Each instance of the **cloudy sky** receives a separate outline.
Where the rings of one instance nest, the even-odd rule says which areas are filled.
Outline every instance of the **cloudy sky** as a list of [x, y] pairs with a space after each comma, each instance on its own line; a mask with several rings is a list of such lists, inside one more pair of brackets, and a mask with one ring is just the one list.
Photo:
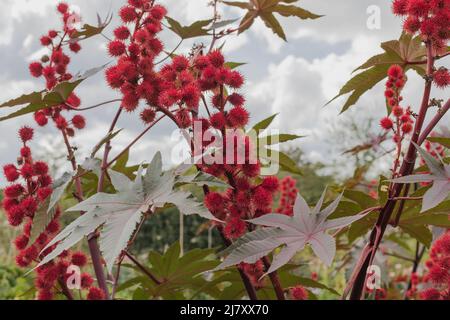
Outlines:
[[[372, 56], [380, 52], [379, 42], [399, 38], [401, 21], [390, 13], [390, 0], [304, 0], [298, 3], [312, 12], [325, 15], [322, 19], [302, 21], [291, 18], [280, 18], [289, 38], [287, 43], [275, 36], [259, 21], [246, 33], [240, 36], [228, 38], [225, 47], [228, 60], [248, 63], [240, 69], [245, 74], [247, 81], [244, 91], [252, 117], [251, 121], [256, 122], [274, 113], [281, 113], [274, 127], [283, 131], [309, 136], [297, 143], [311, 160], [331, 161], [337, 152], [330, 144], [330, 127], [340, 123], [343, 117], [353, 117], [357, 119], [380, 118], [385, 111], [382, 84], [376, 87], [364, 96], [352, 110], [343, 116], [338, 115], [344, 100], [340, 99], [324, 108], [324, 104], [337, 93], [350, 76], [351, 71]], [[52, 28], [58, 28], [59, 21], [54, 8], [57, 0], [0, 0], [1, 7], [0, 18], [0, 100], [4, 101], [24, 93], [42, 88], [42, 83], [28, 75], [28, 63], [43, 54], [38, 38]], [[116, 105], [109, 105], [85, 113], [89, 120], [88, 126], [76, 139], [81, 157], [87, 154], [96, 140], [104, 136], [117, 107]], [[161, 122], [133, 151], [133, 161], [149, 160], [158, 149], [169, 158], [171, 148], [170, 134], [174, 127], [168, 122]], [[104, 64], [110, 60], [105, 49], [106, 40], [100, 36], [82, 43], [83, 49], [73, 60], [71, 67], [74, 73]], [[207, 7], [208, 0], [160, 0], [168, 8], [170, 16], [186, 24], [195, 20], [211, 17], [211, 9]], [[27, 123], [32, 124], [31, 116], [0, 123], [0, 164], [15, 159], [19, 146], [15, 132], [19, 126]], [[118, 94], [107, 88], [103, 76], [99, 74], [83, 83], [77, 91], [85, 106], [116, 98]], [[72, 0], [68, 2], [79, 7], [84, 21], [95, 24], [97, 11], [103, 17], [111, 10], [116, 13], [126, 0]], [[118, 125], [124, 129], [115, 140], [114, 152], [119, 151], [142, 130], [143, 126], [135, 115], [125, 115]], [[417, 75], [411, 72], [405, 93], [405, 102], [417, 110], [420, 99], [423, 82]], [[38, 129], [35, 145], [44, 154], [48, 148], [60, 145], [51, 128]], [[380, 29], [368, 28], [367, 21], [371, 12], [380, 9]], [[168, 49], [174, 48], [178, 40], [175, 35], [165, 31], [162, 36]], [[222, 13], [225, 19], [241, 18], [243, 11], [227, 9]], [[119, 21], [115, 18], [104, 34], [110, 35]], [[435, 91], [434, 97], [448, 97], [449, 92]], [[188, 52], [192, 42], [185, 42], [180, 50]], [[209, 38], [196, 38], [196, 42], [209, 43]]]

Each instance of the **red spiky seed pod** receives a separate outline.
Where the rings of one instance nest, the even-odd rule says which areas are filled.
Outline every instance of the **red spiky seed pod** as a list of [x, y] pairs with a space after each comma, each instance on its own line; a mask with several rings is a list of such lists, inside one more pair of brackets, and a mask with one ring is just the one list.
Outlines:
[[233, 217], [225, 224], [224, 231], [225, 236], [229, 239], [236, 239], [244, 235], [247, 230], [247, 227], [245, 222], [238, 217]]
[[434, 288], [429, 288], [420, 293], [420, 295], [421, 299], [426, 300], [441, 300], [441, 292]]
[[388, 76], [394, 79], [398, 79], [399, 77], [403, 76], [403, 69], [398, 65], [392, 65], [388, 70]]
[[126, 47], [124, 43], [122, 41], [118, 40], [112, 40], [108, 45], [108, 51], [111, 56], [116, 57], [120, 56], [125, 53], [126, 49]]
[[44, 46], [48, 46], [52, 44], [52, 39], [50, 37], [46, 36], [42, 36], [40, 39], [41, 45]]
[[403, 15], [407, 14], [407, 10], [408, 2], [410, 0], [394, 0], [392, 4], [392, 10], [395, 15]]
[[72, 42], [69, 44], [69, 48], [72, 52], [77, 53], [81, 50], [81, 44], [80, 46], [79, 42]]
[[279, 181], [277, 177], [275, 176], [269, 176], [271, 177], [266, 177], [261, 184], [261, 187], [272, 193], [276, 192], [279, 188]]
[[289, 292], [293, 300], [307, 300], [308, 298], [308, 293], [304, 287], [299, 285], [292, 288], [290, 288]]
[[31, 128], [27, 126], [25, 126], [20, 129], [19, 130], [19, 136], [23, 143], [30, 141], [31, 140], [32, 140], [34, 132], [35, 131]]
[[67, 3], [62, 2], [57, 5], [57, 11], [62, 14], [63, 14], [67, 13], [69, 7]]
[[33, 164], [33, 174], [36, 175], [47, 175], [48, 171], [48, 167], [47, 163], [46, 163], [42, 161], [38, 161]]
[[225, 61], [225, 59], [222, 53], [218, 50], [213, 50], [215, 51], [210, 52], [208, 56], [209, 62], [213, 67], [218, 68], [222, 67], [224, 65]]
[[103, 291], [100, 288], [96, 287], [91, 287], [87, 295], [87, 300], [103, 300], [105, 299], [105, 295]]
[[226, 123], [226, 119], [223, 113], [219, 112], [214, 114], [210, 117], [210, 122], [212, 127], [219, 130], [224, 128]]
[[407, 13], [414, 16], [423, 17], [427, 15], [430, 8], [428, 2], [424, 0], [409, 0], [409, 2], [407, 6]]
[[392, 108], [392, 112], [395, 117], [397, 117], [397, 118], [402, 116], [404, 112], [402, 107], [401, 107], [397, 105]]
[[237, 93], [233, 93], [228, 96], [228, 102], [229, 102], [234, 106], [242, 106], [245, 102], [245, 98], [241, 95]]
[[443, 89], [450, 85], [450, 75], [449, 71], [445, 68], [440, 68], [434, 73], [433, 77], [433, 81], [436, 86], [441, 89]]
[[86, 122], [85, 118], [81, 115], [75, 115], [72, 119], [72, 123], [74, 127], [78, 129], [82, 129], [85, 128], [86, 124]]
[[156, 5], [152, 7], [150, 11], [150, 14], [152, 18], [158, 21], [160, 21], [164, 18], [167, 13], [167, 11], [164, 6], [158, 5]]
[[240, 106], [237, 106], [232, 109], [231, 109], [227, 115], [227, 119], [229, 123], [233, 128], [238, 128], [243, 127], [248, 124], [249, 119], [249, 115], [248, 111], [244, 108]]
[[226, 84], [232, 88], [237, 89], [241, 88], [244, 83], [244, 78], [240, 72], [236, 71], [232, 71], [226, 82]]
[[413, 125], [409, 122], [405, 122], [407, 123], [404, 123], [401, 127], [402, 132], [406, 134], [410, 133], [413, 129]]
[[137, 19], [137, 15], [136, 11], [133, 7], [129, 6], [125, 6], [121, 8], [119, 14], [123, 22], [128, 23], [135, 21]]
[[72, 264], [80, 267], [83, 267], [88, 263], [86, 255], [82, 252], [74, 252], [71, 257], [71, 262]]
[[23, 158], [29, 158], [31, 155], [31, 151], [29, 147], [25, 146], [21, 148], [20, 153]]
[[42, 64], [38, 62], [32, 62], [31, 64], [30, 62], [29, 68], [30, 74], [34, 77], [38, 78], [42, 76], [43, 68]]
[[189, 61], [186, 57], [182, 56], [175, 56], [172, 61], [172, 65], [174, 70], [178, 72], [180, 72], [186, 70], [189, 66]]
[[60, 226], [58, 221], [56, 220], [52, 220], [47, 226], [46, 231], [50, 233], [51, 234], [53, 234], [59, 231]]
[[204, 201], [205, 205], [212, 213], [216, 213], [221, 211], [223, 210], [224, 200], [222, 196], [219, 193], [215, 192], [210, 192], [205, 196]]
[[141, 120], [146, 124], [150, 124], [151, 123], [155, 120], [156, 114], [156, 112], [151, 108], [147, 108], [142, 111], [140, 115]]
[[6, 178], [8, 182], [13, 182], [17, 180], [19, 178], [20, 174], [18, 170], [15, 165], [11, 164], [8, 164], [3, 167], [4, 175]]
[[83, 289], [87, 289], [91, 287], [94, 281], [94, 279], [89, 275], [91, 274], [86, 273], [82, 273], [81, 276], [81, 286]]
[[15, 199], [20, 197], [24, 192], [25, 190], [23, 186], [19, 184], [12, 184], [14, 185], [7, 186], [4, 190], [4, 195], [9, 198]]
[[20, 235], [16, 237], [14, 241], [15, 247], [18, 249], [16, 250], [21, 250], [25, 249], [28, 244], [29, 238], [25, 235]]
[[272, 196], [271, 192], [264, 188], [256, 188], [253, 195], [253, 201], [255, 205], [258, 209], [263, 209], [271, 206], [272, 204]]
[[393, 124], [392, 120], [388, 117], [385, 117], [380, 120], [380, 125], [383, 129], [388, 130], [392, 129], [393, 128]]
[[52, 189], [49, 187], [43, 187], [38, 190], [37, 193], [38, 196], [41, 201], [45, 201], [51, 194], [52, 193]]
[[114, 34], [117, 39], [120, 40], [125, 40], [129, 38], [130, 37], [130, 33], [129, 29], [125, 26], [120, 26], [114, 30]]

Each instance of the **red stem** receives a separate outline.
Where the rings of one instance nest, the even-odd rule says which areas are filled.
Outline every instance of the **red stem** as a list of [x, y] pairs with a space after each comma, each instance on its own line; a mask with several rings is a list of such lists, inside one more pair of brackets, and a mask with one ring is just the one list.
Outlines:
[[[99, 248], [97, 241], [95, 237], [89, 237], [88, 242], [90, 253], [96, 276], [99, 287], [103, 290], [106, 296], [109, 297], [107, 284], [104, 271], [102, 265], [102, 260]], [[67, 148], [69, 161], [70, 161], [73, 169], [75, 172], [77, 169], [77, 164], [73, 149], [66, 133], [64, 130], [61, 130], [64, 140], [65, 144]], [[75, 177], [75, 184], [77, 196], [79, 202], [83, 201], [84, 196], [80, 177]]]
[[[345, 292], [351, 291], [350, 299], [355, 300], [361, 299], [365, 291], [365, 286], [367, 274], [367, 269], [373, 260], [378, 248], [396, 205], [396, 201], [389, 199], [381, 211], [378, 219], [371, 233], [369, 242], [364, 249], [356, 268], [354, 270], [349, 284]], [[431, 44], [427, 41], [426, 45], [427, 51], [427, 72], [425, 78], [425, 86], [422, 100], [418, 117], [417, 117], [412, 138], [406, 155], [400, 168], [399, 175], [403, 176], [411, 174], [414, 168], [417, 155], [416, 148], [412, 142], [417, 143], [421, 132], [429, 105], [432, 83], [432, 75], [434, 67], [434, 59], [432, 52]], [[392, 189], [391, 199], [400, 196], [404, 184], [395, 184]], [[400, 218], [401, 212], [398, 212], [397, 218]]]

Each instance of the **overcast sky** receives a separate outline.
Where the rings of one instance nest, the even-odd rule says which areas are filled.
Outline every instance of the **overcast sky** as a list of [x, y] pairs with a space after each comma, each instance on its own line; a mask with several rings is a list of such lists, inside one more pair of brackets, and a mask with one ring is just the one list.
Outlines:
[[[324, 104], [333, 97], [350, 77], [351, 71], [375, 54], [380, 53], [379, 42], [399, 38], [401, 21], [390, 13], [390, 0], [303, 0], [298, 3], [312, 12], [325, 15], [322, 19], [302, 21], [291, 18], [280, 18], [289, 38], [287, 43], [278, 38], [259, 21], [249, 31], [238, 37], [230, 37], [225, 44], [227, 60], [248, 63], [240, 70], [245, 74], [247, 82], [243, 91], [246, 96], [253, 123], [277, 112], [281, 113], [274, 127], [283, 131], [309, 136], [297, 143], [311, 160], [332, 161], [336, 151], [327, 142], [330, 138], [329, 127], [347, 115], [362, 119], [381, 117], [385, 111], [382, 84], [376, 87], [365, 95], [351, 111], [342, 116], [338, 115], [344, 100], [340, 99], [324, 108]], [[0, 100], [3, 101], [33, 90], [42, 89], [42, 81], [31, 78], [28, 73], [28, 63], [43, 54], [38, 38], [50, 28], [58, 28], [60, 22], [54, 8], [56, 0], [0, 0], [1, 9], [0, 16]], [[92, 147], [106, 132], [117, 106], [108, 105], [103, 108], [87, 112], [88, 126], [75, 140], [80, 149], [80, 157], [85, 156]], [[168, 122], [161, 122], [133, 151], [133, 161], [148, 161], [157, 150], [161, 150], [167, 160], [170, 153], [170, 134], [174, 127]], [[209, 0], [165, 0], [160, 2], [168, 8], [170, 16], [186, 24], [192, 21], [211, 17], [211, 9], [206, 6]], [[106, 53], [105, 38], [98, 37], [82, 43], [83, 49], [73, 60], [71, 66], [73, 73], [101, 65], [111, 60]], [[17, 128], [26, 123], [32, 124], [32, 118], [28, 116], [0, 124], [0, 164], [11, 161], [16, 157], [19, 145], [16, 135]], [[105, 85], [104, 77], [100, 74], [83, 83], [77, 90], [84, 107], [119, 96]], [[84, 21], [90, 23], [96, 23], [96, 13], [105, 16], [111, 8], [116, 13], [126, 0], [72, 0], [68, 2], [79, 7]], [[125, 130], [115, 139], [114, 153], [118, 151], [144, 128], [136, 114], [124, 116], [118, 125]], [[409, 72], [409, 81], [404, 93], [405, 103], [417, 110], [420, 99], [423, 82], [415, 73]], [[57, 144], [54, 128], [38, 129], [36, 145], [40, 146]], [[379, 7], [381, 15], [381, 29], [371, 29], [367, 27], [368, 9], [372, 4]], [[163, 38], [168, 50], [174, 47], [179, 39], [171, 32], [163, 32]], [[223, 14], [226, 19], [241, 18], [243, 11], [227, 9]], [[104, 34], [110, 35], [119, 21], [115, 18]], [[434, 97], [448, 97], [449, 92], [435, 90]], [[185, 42], [180, 51], [188, 52], [192, 42]], [[208, 43], [209, 39], [196, 38], [196, 42]]]

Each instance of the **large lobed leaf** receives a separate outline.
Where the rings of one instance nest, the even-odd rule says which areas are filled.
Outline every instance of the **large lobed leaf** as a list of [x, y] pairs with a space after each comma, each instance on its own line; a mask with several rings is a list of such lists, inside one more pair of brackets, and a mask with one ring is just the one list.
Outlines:
[[287, 264], [297, 252], [303, 249], [306, 244], [310, 244], [314, 253], [326, 264], [330, 266], [335, 255], [336, 250], [336, 246], [334, 238], [325, 232], [328, 230], [339, 229], [345, 227], [358, 220], [364, 217], [364, 215], [355, 215], [342, 217], [334, 219], [328, 219], [331, 214], [336, 211], [343, 195], [342, 194], [329, 205], [322, 209], [325, 197], [325, 190], [321, 198], [314, 208], [311, 209], [299, 193], [294, 205], [294, 213], [292, 217], [280, 214], [268, 214], [255, 219], [248, 220], [251, 224], [267, 227], [245, 235], [239, 239], [224, 252], [227, 256], [224, 260], [216, 269], [222, 269], [242, 262], [253, 263], [277, 248], [283, 246], [280, 252], [274, 256], [271, 266], [267, 272], [270, 273]]
[[412, 142], [425, 162], [431, 174], [419, 174], [400, 177], [392, 180], [392, 182], [399, 183], [409, 183], [432, 182], [431, 188], [425, 192], [423, 196], [421, 213], [435, 207], [444, 201], [450, 193], [450, 166], [441, 161], [441, 162], [436, 159], [422, 148], [413, 142]]
[[[142, 167], [139, 168], [134, 181], [121, 173], [112, 170], [108, 172], [112, 184], [117, 193], [112, 194], [106, 193], [98, 193], [66, 211], [82, 211], [84, 214], [70, 224], [53, 239], [44, 249], [56, 245], [55, 249], [42, 260], [39, 265], [45, 264], [76, 243], [100, 227], [100, 248], [103, 254], [108, 270], [111, 271], [116, 259], [127, 246], [137, 227], [147, 214], [151, 213], [167, 204], [173, 204], [185, 215], [197, 214], [212, 220], [217, 220], [202, 204], [194, 200], [190, 193], [175, 188], [179, 178], [177, 169], [163, 173], [162, 168], [161, 154], [158, 152], [153, 159], [145, 175], [142, 172]], [[198, 176], [194, 176], [192, 180], [197, 179], [195, 183], [200, 183]], [[210, 179], [206, 179], [205, 184], [210, 183]], [[189, 179], [185, 179], [184, 183], [188, 183]]]
[[[344, 112], [349, 108], [357, 103], [360, 97], [366, 92], [371, 89], [377, 84], [387, 77], [387, 71], [390, 66], [394, 64], [398, 64], [403, 66], [405, 71], [413, 69], [422, 76], [425, 70], [425, 64], [417, 64], [422, 61], [426, 53], [420, 37], [413, 37], [407, 34], [402, 34], [399, 40], [388, 41], [381, 44], [384, 53], [376, 55], [354, 70], [354, 72], [358, 71], [362, 71], [349, 80], [341, 89], [339, 93], [328, 102], [327, 105], [343, 95], [350, 94], [343, 106], [340, 112]], [[415, 64], [407, 64], [411, 62]]]
[[18, 98], [12, 99], [0, 105], [0, 108], [11, 107], [16, 107], [26, 104], [28, 105], [16, 111], [4, 116], [0, 117], [0, 121], [2, 121], [14, 118], [41, 110], [59, 105], [65, 102], [70, 95], [80, 83], [103, 69], [105, 66], [91, 69], [84, 73], [76, 75], [73, 79], [59, 83], [50, 91], [41, 91], [23, 95]]
[[287, 5], [289, 4], [297, 2], [297, 0], [252, 0], [248, 2], [230, 1], [224, 1], [225, 4], [231, 6], [246, 10], [248, 10], [240, 22], [239, 33], [241, 33], [250, 28], [253, 24], [256, 18], [260, 18], [268, 28], [272, 30], [274, 34], [286, 41], [286, 35], [280, 23], [277, 19], [274, 14], [278, 14], [285, 17], [296, 17], [303, 20], [306, 19], [316, 19], [323, 16], [318, 15], [294, 5]]

